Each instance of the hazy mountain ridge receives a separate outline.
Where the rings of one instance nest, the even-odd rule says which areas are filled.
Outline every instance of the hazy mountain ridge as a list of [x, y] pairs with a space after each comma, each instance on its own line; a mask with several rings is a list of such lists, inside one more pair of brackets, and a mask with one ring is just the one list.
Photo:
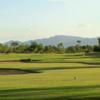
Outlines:
[[[63, 43], [65, 47], [71, 46], [75, 45], [77, 40], [80, 40], [81, 41], [81, 45], [97, 45], [98, 43], [97, 38], [87, 38], [72, 36], [66, 36], [62, 35], [58, 35], [56, 36], [52, 36], [54, 37], [40, 39], [34, 40], [25, 41], [25, 42], [18, 41], [19, 45], [20, 43], [27, 44], [31, 44], [32, 41], [37, 41], [35, 42], [41, 43], [45, 45], [56, 45], [61, 42]], [[9, 45], [14, 41], [9, 41], [5, 43], [5, 44]]]
[[81, 44], [84, 45], [97, 45], [98, 43], [97, 38], [85, 38], [73, 36], [69, 36], [59, 35], [57, 36], [56, 36], [44, 39], [40, 39], [36, 40], [36, 42], [41, 43], [43, 43], [45, 45], [56, 45], [61, 42], [65, 45], [64, 46], [68, 47], [69, 46], [75, 45], [77, 40], [81, 40], [82, 41]]

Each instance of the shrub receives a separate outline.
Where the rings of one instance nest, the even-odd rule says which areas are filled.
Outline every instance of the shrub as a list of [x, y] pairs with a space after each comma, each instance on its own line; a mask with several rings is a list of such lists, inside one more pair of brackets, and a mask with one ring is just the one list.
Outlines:
[[30, 59], [20, 59], [21, 62], [29, 62], [33, 61], [29, 58]]

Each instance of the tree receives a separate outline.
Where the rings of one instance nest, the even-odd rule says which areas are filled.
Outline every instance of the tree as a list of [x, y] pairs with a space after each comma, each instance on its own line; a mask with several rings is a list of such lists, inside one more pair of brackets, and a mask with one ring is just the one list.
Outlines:
[[100, 46], [94, 46], [94, 52], [100, 52]]
[[66, 48], [65, 52], [68, 53], [75, 53], [76, 51], [76, 50], [75, 46], [71, 46], [67, 48]]
[[80, 43], [83, 41], [80, 40], [75, 41], [77, 42], [80, 47]]
[[27, 50], [25, 50], [29, 47], [28, 46], [27, 44], [21, 44], [17, 46], [16, 49], [16, 53], [27, 53]]
[[4, 45], [0, 43], [0, 53], [4, 53], [5, 49]]
[[87, 54], [91, 52], [93, 52], [93, 46], [87, 45], [83, 46], [82, 47], [82, 51], [86, 53], [84, 54]]
[[42, 53], [44, 49], [44, 48], [43, 44], [39, 44], [37, 45], [37, 49], [36, 53]]
[[15, 47], [19, 45], [20, 44], [16, 41], [13, 41], [11, 44], [12, 47]]
[[64, 46], [62, 42], [61, 42], [57, 45], [59, 52], [60, 53], [64, 53], [65, 51]]
[[16, 41], [12, 41], [10, 48], [10, 52], [16, 52], [16, 49], [19, 44], [20, 43]]
[[38, 46], [37, 42], [32, 41], [30, 45], [28, 46], [27, 51], [27, 52], [32, 53], [33, 52], [34, 54], [37, 50], [37, 44]]
[[100, 38], [99, 36], [98, 40], [99, 48], [100, 46]]
[[47, 53], [55, 53], [55, 50], [52, 45], [49, 45], [44, 47], [44, 51], [42, 52]]
[[75, 41], [77, 42], [76, 46], [75, 47], [77, 52], [81, 52], [81, 45], [80, 45], [82, 41], [80, 40]]

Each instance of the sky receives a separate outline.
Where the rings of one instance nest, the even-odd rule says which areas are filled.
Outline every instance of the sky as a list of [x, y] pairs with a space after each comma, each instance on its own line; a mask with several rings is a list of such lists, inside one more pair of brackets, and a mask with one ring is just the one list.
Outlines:
[[44, 38], [56, 35], [62, 35], [88, 37], [96, 37], [100, 36], [100, 0], [0, 0], [0, 42], [4, 42], [10, 40], [22, 40], [20, 41], [32, 40], [40, 38]]

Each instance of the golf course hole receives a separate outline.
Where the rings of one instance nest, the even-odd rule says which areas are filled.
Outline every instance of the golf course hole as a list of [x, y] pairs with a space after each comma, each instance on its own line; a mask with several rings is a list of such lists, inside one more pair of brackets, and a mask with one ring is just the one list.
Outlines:
[[26, 74], [37, 73], [41, 73], [39, 71], [33, 70], [28, 70], [16, 69], [12, 69], [4, 68], [0, 68], [0, 75], [13, 75]]

